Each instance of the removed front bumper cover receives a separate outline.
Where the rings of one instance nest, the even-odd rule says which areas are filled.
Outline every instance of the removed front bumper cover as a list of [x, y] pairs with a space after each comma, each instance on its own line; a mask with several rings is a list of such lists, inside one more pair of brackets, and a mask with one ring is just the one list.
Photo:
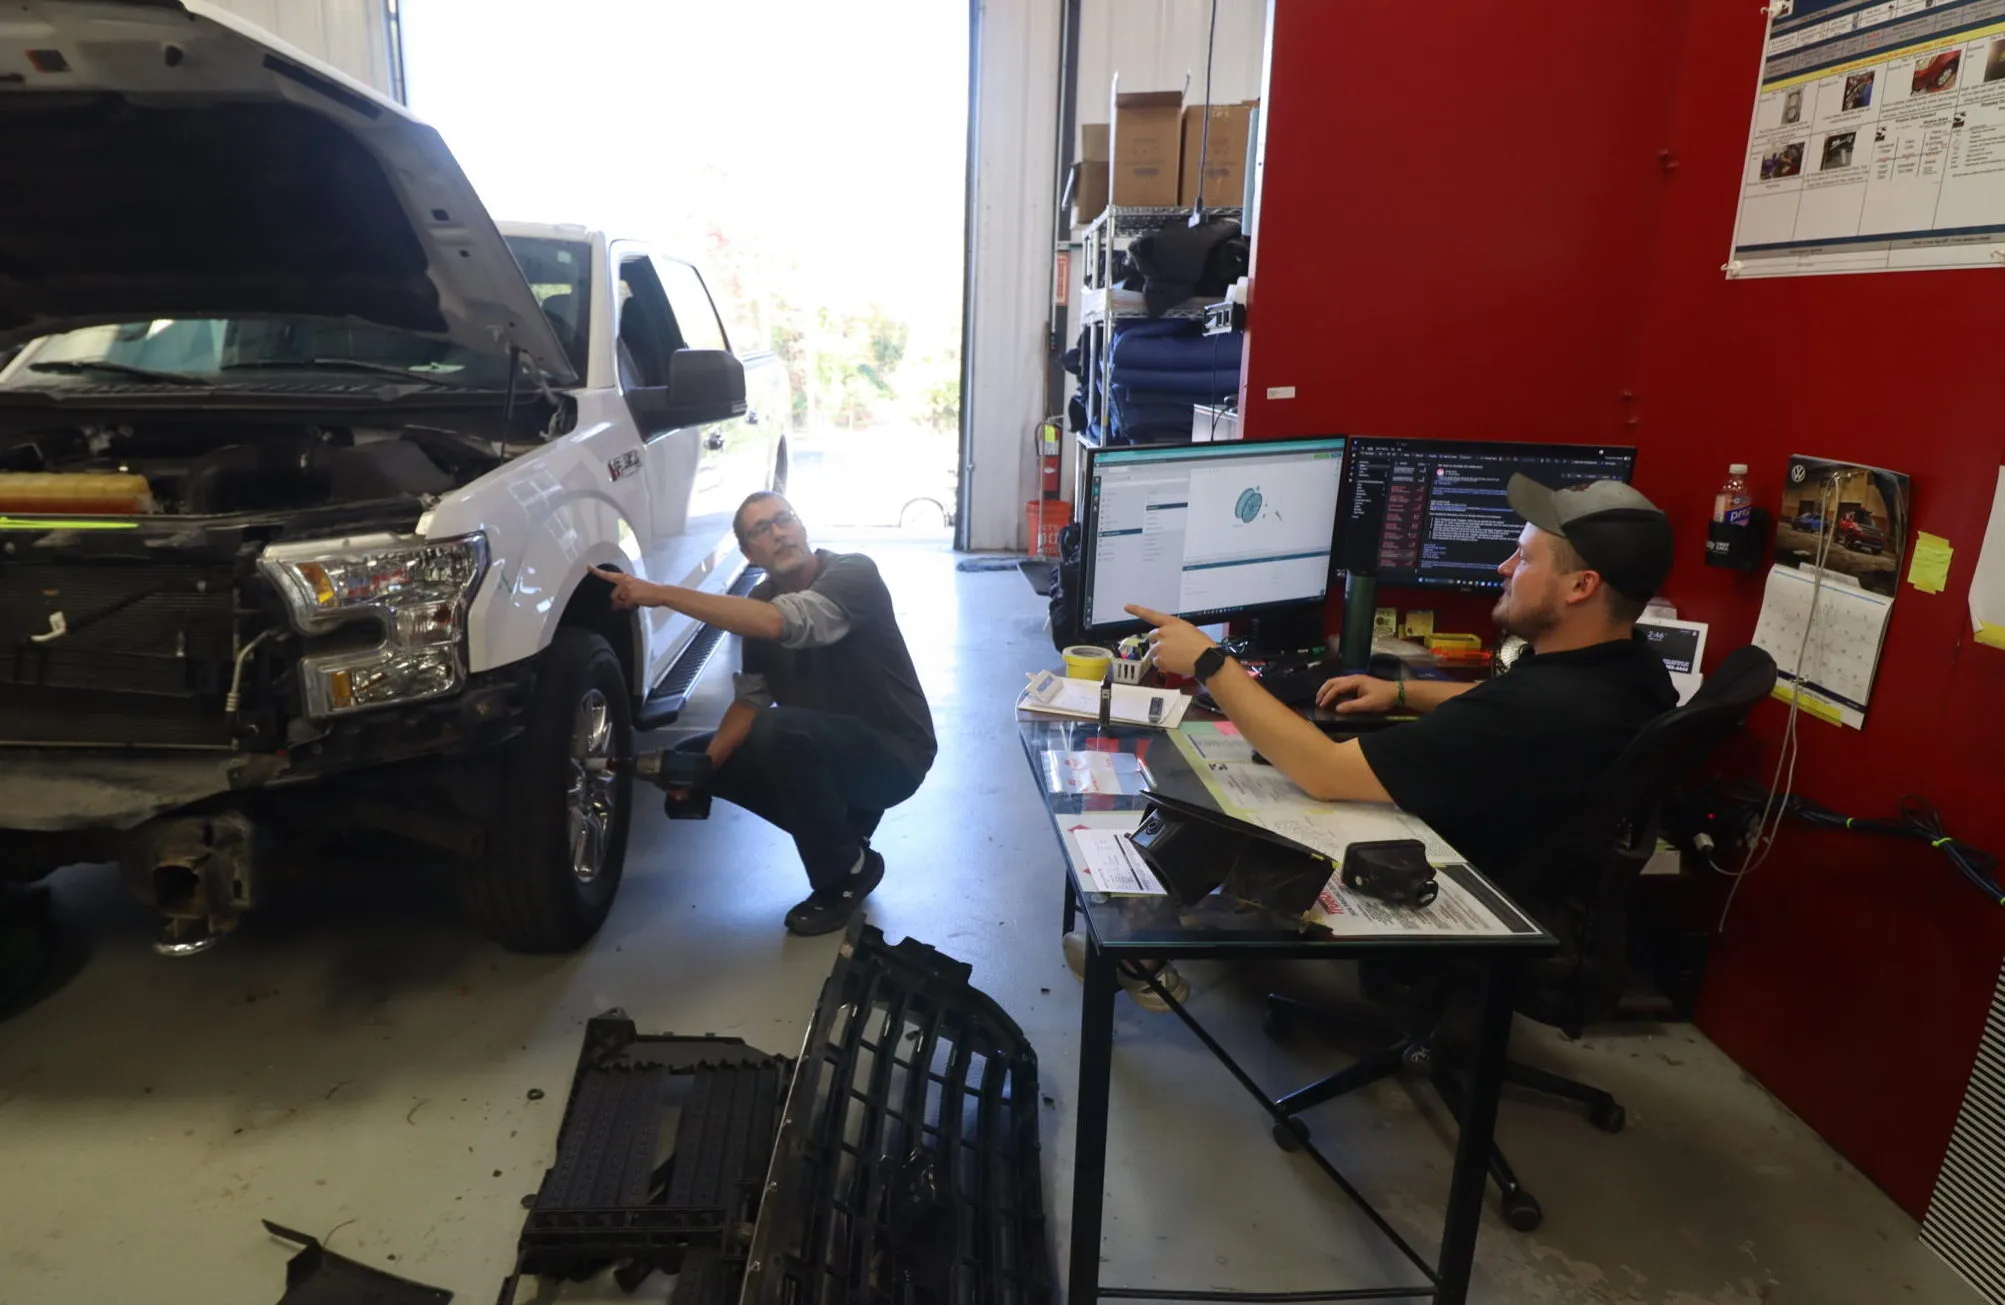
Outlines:
[[[971, 968], [909, 938], [894, 948], [860, 920], [852, 926], [817, 1005], [799, 1061], [766, 1055], [733, 1038], [642, 1037], [618, 1010], [590, 1022], [560, 1133], [556, 1159], [532, 1205], [500, 1305], [511, 1305], [522, 1273], [577, 1279], [617, 1263], [620, 1283], [632, 1291], [650, 1271], [678, 1273], [675, 1305], [827, 1305], [904, 1300], [954, 1305], [1045, 1305], [1053, 1299], [1051, 1260], [1042, 1202], [1036, 1056], [1014, 1020], [969, 983]], [[655, 1164], [664, 1113], [680, 1105], [672, 1154]]]

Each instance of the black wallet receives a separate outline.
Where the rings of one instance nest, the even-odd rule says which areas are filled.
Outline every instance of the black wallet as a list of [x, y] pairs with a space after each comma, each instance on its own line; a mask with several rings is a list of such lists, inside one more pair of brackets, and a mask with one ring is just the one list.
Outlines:
[[1349, 843], [1343, 856], [1341, 879], [1346, 887], [1390, 904], [1417, 908], [1429, 905], [1439, 895], [1434, 869], [1426, 857], [1424, 844], [1417, 838]]

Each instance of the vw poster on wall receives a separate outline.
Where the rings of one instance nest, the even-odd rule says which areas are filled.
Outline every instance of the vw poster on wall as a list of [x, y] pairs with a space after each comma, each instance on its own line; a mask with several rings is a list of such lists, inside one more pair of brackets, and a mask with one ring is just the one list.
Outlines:
[[1778, 0], [1773, 4], [1753, 117], [1728, 276], [1745, 277], [2005, 266], [2005, 0]]

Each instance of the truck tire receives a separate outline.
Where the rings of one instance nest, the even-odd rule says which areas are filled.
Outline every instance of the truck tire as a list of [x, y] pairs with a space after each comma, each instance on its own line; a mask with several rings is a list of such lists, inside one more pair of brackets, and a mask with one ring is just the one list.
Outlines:
[[467, 915], [482, 932], [511, 951], [541, 953], [573, 951], [592, 939], [608, 915], [621, 879], [631, 817], [633, 780], [630, 770], [591, 770], [588, 761], [629, 757], [632, 740], [629, 690], [616, 655], [600, 634], [577, 628], [561, 628], [545, 654], [530, 705], [526, 727], [502, 760], [501, 805], [491, 826], [485, 855], [465, 869], [462, 897]]

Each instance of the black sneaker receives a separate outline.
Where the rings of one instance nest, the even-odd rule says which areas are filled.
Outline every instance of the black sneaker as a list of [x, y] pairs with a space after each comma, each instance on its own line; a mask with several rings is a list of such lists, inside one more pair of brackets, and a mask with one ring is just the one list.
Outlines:
[[845, 928], [868, 895], [880, 884], [885, 872], [885, 863], [881, 854], [866, 847], [863, 865], [837, 885], [814, 893], [791, 909], [785, 917], [786, 929], [799, 936], [817, 936]]

